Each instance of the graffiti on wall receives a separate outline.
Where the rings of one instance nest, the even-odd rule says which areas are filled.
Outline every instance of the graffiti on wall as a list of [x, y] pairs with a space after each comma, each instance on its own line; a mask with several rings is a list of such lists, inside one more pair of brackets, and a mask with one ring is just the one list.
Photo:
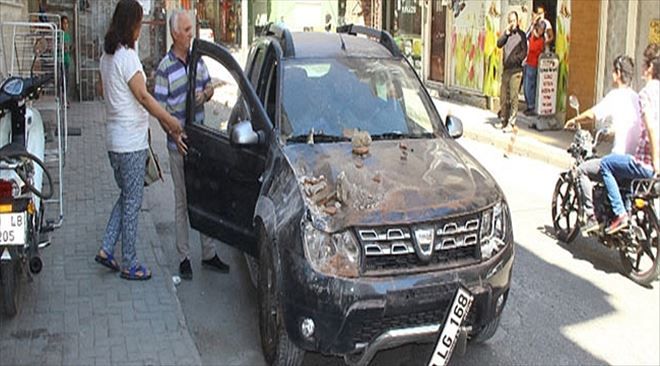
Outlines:
[[483, 88], [483, 93], [488, 96], [493, 97], [499, 96], [501, 75], [501, 70], [502, 50], [497, 47], [497, 39], [499, 35], [499, 21], [501, 13], [498, 7], [499, 3], [492, 1], [486, 17], [486, 28], [484, 46], [485, 74]]
[[451, 47], [453, 58], [452, 70], [454, 83], [457, 86], [479, 91], [483, 90], [484, 78], [484, 68], [485, 60], [484, 49], [486, 34], [484, 30], [485, 18], [484, 2], [479, 1], [468, 1], [460, 15], [455, 21], [455, 25], [452, 30]]
[[570, 26], [571, 14], [570, 10], [571, 0], [562, 0], [558, 3], [557, 20], [557, 33], [555, 41], [555, 50], [560, 62], [559, 69], [557, 91], [557, 112], [566, 112], [566, 105], [568, 85], [568, 79], [569, 67], [568, 58], [570, 42]]

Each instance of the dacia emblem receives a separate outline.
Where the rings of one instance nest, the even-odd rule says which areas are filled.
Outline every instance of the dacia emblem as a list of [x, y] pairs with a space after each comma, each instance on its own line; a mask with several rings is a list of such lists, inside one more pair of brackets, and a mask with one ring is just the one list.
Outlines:
[[414, 228], [414, 240], [415, 250], [418, 257], [423, 263], [429, 263], [432, 255], [434, 243], [434, 227], [424, 227], [420, 228]]

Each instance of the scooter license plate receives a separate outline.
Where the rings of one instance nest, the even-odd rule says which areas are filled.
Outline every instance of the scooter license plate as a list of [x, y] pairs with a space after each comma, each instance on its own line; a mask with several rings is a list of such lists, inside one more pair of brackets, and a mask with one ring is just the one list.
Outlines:
[[430, 366], [443, 366], [448, 364], [458, 339], [460, 328], [465, 319], [466, 319], [473, 301], [473, 295], [465, 287], [459, 286], [443, 325], [433, 354], [428, 364]]
[[27, 215], [24, 211], [20, 213], [12, 213], [0, 214], [0, 245], [23, 245], [26, 241]]

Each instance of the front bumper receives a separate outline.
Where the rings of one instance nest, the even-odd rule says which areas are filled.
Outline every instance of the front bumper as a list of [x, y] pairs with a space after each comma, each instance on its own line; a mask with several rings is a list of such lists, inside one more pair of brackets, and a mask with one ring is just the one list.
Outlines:
[[[292, 255], [282, 256], [282, 285], [283, 290], [282, 305], [284, 324], [290, 339], [301, 348], [326, 354], [345, 355], [347, 360], [356, 358], [365, 361], [363, 355], [374, 355], [377, 351], [409, 343], [435, 342], [442, 322], [459, 284], [468, 288], [474, 296], [473, 304], [464, 326], [468, 334], [475, 334], [502, 312], [508, 293], [514, 256], [513, 244], [509, 244], [506, 248], [488, 261], [468, 266], [438, 271], [382, 277], [365, 277], [349, 279], [326, 276], [313, 270], [303, 257]], [[312, 319], [315, 325], [314, 333], [309, 337], [302, 336], [301, 325], [304, 319]], [[498, 298], [501, 298], [500, 305], [496, 306]]]

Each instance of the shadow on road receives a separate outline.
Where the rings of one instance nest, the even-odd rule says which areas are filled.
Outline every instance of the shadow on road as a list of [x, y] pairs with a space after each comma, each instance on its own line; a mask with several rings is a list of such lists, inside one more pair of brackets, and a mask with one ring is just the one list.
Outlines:
[[556, 241], [556, 244], [571, 254], [573, 258], [591, 263], [596, 270], [606, 273], [618, 273], [625, 277], [625, 274], [622, 272], [621, 263], [617, 252], [604, 246], [594, 238], [589, 237], [585, 237], [580, 234], [570, 243], [565, 243], [557, 239], [554, 233], [554, 229], [551, 225], [546, 225], [538, 228], [538, 230], [550, 238]]

